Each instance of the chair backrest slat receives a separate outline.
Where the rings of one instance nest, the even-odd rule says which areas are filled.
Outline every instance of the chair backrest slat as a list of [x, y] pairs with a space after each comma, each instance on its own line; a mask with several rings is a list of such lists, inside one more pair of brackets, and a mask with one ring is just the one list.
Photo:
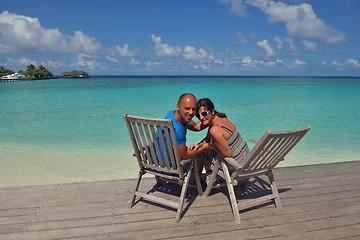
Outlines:
[[135, 123], [131, 123], [132, 128], [133, 130], [133, 134], [135, 138], [135, 141], [134, 141], [137, 146], [137, 151], [142, 157], [142, 159], [146, 159], [146, 156], [144, 150], [143, 152], [143, 148], [144, 144], [142, 143], [140, 135], [139, 136], [140, 129], [138, 128], [142, 127], [138, 125], [140, 124]]
[[145, 160], [147, 164], [151, 164], [151, 160], [150, 160], [149, 156], [151, 156], [150, 150], [149, 147], [149, 143], [147, 142], [147, 138], [145, 130], [147, 129], [147, 125], [146, 124], [142, 125], [141, 126], [138, 122], [137, 124], [138, 128], [137, 127], [141, 140], [140, 138], [141, 144], [145, 152], [145, 156], [147, 156], [143, 159]]
[[162, 155], [161, 155], [163, 159], [162, 160], [161, 166], [165, 167], [170, 168], [175, 164], [173, 160], [173, 155], [171, 139], [170, 137], [169, 139], [168, 128], [160, 128], [158, 125], [158, 133], [160, 144]]
[[169, 130], [168, 128], [165, 132], [164, 130], [165, 134], [165, 139], [167, 140], [166, 142], [166, 146], [168, 150], [169, 156], [169, 162], [171, 162], [168, 166], [169, 168], [172, 167], [176, 166], [175, 162], [175, 158], [173, 149], [172, 145], [174, 140], [175, 139], [170, 136], [170, 131], [167, 130]]
[[285, 137], [276, 137], [272, 138], [275, 139], [275, 143], [272, 147], [272, 148], [267, 154], [266, 160], [264, 162], [261, 167], [263, 168], [267, 168], [276, 163], [278, 163], [278, 159], [280, 162], [279, 155], [280, 149], [281, 149], [283, 145], [287, 140], [287, 138]]
[[308, 126], [303, 128], [291, 131], [277, 132], [273, 132], [267, 131], [258, 142], [245, 158], [244, 162], [243, 167], [240, 171], [254, 171], [268, 169], [273, 169], [290, 151], [301, 139], [309, 130], [311, 126]]
[[287, 137], [289, 138], [284, 138], [283, 141], [282, 145], [280, 145], [278, 150], [276, 154], [272, 157], [272, 161], [270, 163], [271, 165], [275, 165], [276, 164], [284, 158], [287, 154], [297, 143], [300, 139], [299, 136], [295, 135], [291, 136]]
[[269, 139], [269, 140], [263, 149], [260, 150], [260, 152], [254, 161], [250, 164], [249, 169], [253, 170], [254, 169], [259, 169], [263, 167], [267, 162], [267, 158], [269, 158], [269, 153], [273, 151], [273, 150], [276, 146], [278, 142], [278, 139], [272, 138], [273, 139]]
[[[169, 133], [170, 131], [170, 134], [172, 141], [173, 146], [177, 146], [172, 148], [174, 156], [174, 160], [176, 163], [180, 163], [181, 161], [181, 159], [178, 147], [177, 143], [175, 130], [174, 127], [171, 127]], [[174, 166], [180, 167], [183, 165], [177, 164]], [[183, 174], [183, 171], [178, 171], [182, 174]]]
[[178, 147], [177, 145], [175, 131], [170, 119], [154, 119], [138, 117], [125, 114], [124, 117], [131, 141], [134, 149], [135, 155], [141, 168], [157, 169], [163, 171], [167, 171], [172, 174], [177, 173], [182, 177], [183, 173], [181, 172], [182, 168], [178, 171], [181, 159], [178, 152]]
[[152, 144], [152, 138], [153, 140], [156, 136], [155, 130], [153, 125], [147, 125], [144, 124], [145, 135], [147, 139], [146, 146], [147, 150], [148, 148], [147, 154], [148, 152], [148, 163], [154, 165], [156, 164], [156, 157], [154, 148], [154, 144]]

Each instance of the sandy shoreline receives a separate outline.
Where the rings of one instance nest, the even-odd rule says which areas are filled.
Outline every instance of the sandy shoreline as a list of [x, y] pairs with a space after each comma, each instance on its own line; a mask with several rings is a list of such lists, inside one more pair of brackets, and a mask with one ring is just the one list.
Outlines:
[[[23, 146], [21, 149], [15, 146], [3, 146], [0, 155], [0, 162], [1, 166], [0, 173], [0, 187], [7, 187], [37, 185], [80, 182], [136, 178], [138, 171], [136, 159], [132, 157], [132, 152], [130, 148], [125, 149], [111, 148], [83, 149], [68, 148], [64, 149], [58, 148], [45, 148], [30, 146]], [[339, 152], [335, 154], [329, 150], [318, 154], [314, 151], [305, 151], [301, 148], [295, 149], [288, 155], [286, 160], [280, 163], [278, 167], [306, 165], [337, 162], [346, 161], [350, 161], [360, 159], [360, 155]]]
[[35, 148], [29, 148], [20, 150], [13, 148], [2, 148], [0, 155], [1, 170], [0, 171], [0, 187], [21, 186], [50, 184], [76, 182], [104, 180], [119, 179], [135, 178], [138, 171], [137, 161], [133, 161], [130, 151], [118, 149], [101, 148], [97, 149], [57, 149]]

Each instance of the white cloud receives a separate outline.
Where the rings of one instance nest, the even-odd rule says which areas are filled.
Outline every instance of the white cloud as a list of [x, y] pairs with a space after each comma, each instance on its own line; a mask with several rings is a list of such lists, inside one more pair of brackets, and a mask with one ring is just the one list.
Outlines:
[[62, 33], [57, 29], [47, 29], [42, 27], [38, 19], [10, 13], [7, 11], [3, 11], [0, 15], [0, 27], [1, 31], [0, 38], [0, 52], [43, 52], [47, 51], [56, 52], [61, 52], [65, 53], [70, 52], [97, 53], [102, 50], [101, 44], [96, 41], [95, 39], [84, 34], [80, 31], [76, 31], [73, 36], [66, 35]]
[[298, 66], [302, 66], [307, 64], [306, 63], [298, 59], [297, 58], [294, 62], [294, 65]]
[[8, 58], [6, 59], [6, 63], [0, 65], [3, 65], [9, 67], [14, 70], [19, 69], [25, 70], [28, 65], [32, 64], [36, 66], [38, 65], [37, 62], [37, 61], [24, 57], [23, 57], [19, 59]]
[[242, 0], [219, 0], [219, 2], [225, 5], [229, 5], [230, 7], [230, 13], [235, 15], [243, 17], [247, 16], [246, 10], [246, 6], [243, 2]]
[[76, 65], [80, 67], [87, 68], [91, 70], [94, 70], [98, 68], [98, 63], [95, 61], [78, 61]]
[[245, 66], [252, 67], [256, 66], [257, 62], [258, 63], [257, 61], [252, 59], [250, 56], [248, 56], [244, 57], [241, 61], [241, 64]]
[[209, 60], [213, 60], [213, 57], [209, 54], [203, 49], [197, 49], [191, 46], [187, 45], [188, 46], [185, 46], [183, 53], [183, 57], [187, 60], [198, 61]]
[[238, 32], [236, 35], [237, 42], [241, 44], [246, 44], [248, 41], [243, 35], [242, 33]]
[[360, 62], [357, 60], [353, 59], [349, 59], [345, 61], [345, 64], [351, 66], [356, 67], [360, 67]]
[[208, 66], [204, 64], [199, 64], [201, 65], [194, 65], [195, 70], [196, 69], [207, 70], [210, 68]]
[[290, 38], [287, 38], [283, 39], [277, 36], [274, 37], [274, 41], [277, 45], [277, 48], [280, 49], [284, 49], [284, 44], [287, 43], [288, 45], [287, 49], [286, 50], [290, 52], [295, 52], [296, 50], [295, 46], [294, 45], [294, 39]]
[[242, 63], [252, 63], [253, 61], [250, 56], [247, 56], [242, 59]]
[[180, 47], [171, 47], [167, 44], [166, 43], [162, 43], [161, 37], [155, 36], [153, 33], [150, 37], [154, 44], [154, 48], [156, 55], [160, 56], [171, 57], [176, 57], [181, 55], [181, 51]]
[[94, 60], [92, 60], [94, 57], [90, 55], [81, 53], [79, 54], [78, 55], [78, 59], [75, 65], [76, 66], [78, 66], [90, 69], [90, 70], [94, 70], [100, 68], [101, 64]]
[[314, 52], [317, 51], [317, 44], [314, 42], [306, 40], [304, 40], [300, 43], [304, 46], [306, 51]]
[[276, 59], [276, 63], [279, 64], [283, 64], [284, 62], [282, 60], [278, 59]]
[[71, 46], [73, 47], [72, 50], [78, 52], [89, 53], [93, 54], [94, 53], [98, 53], [101, 49], [101, 44], [97, 42], [96, 42], [95, 38], [94, 38], [87, 36], [80, 31], [76, 31], [73, 37], [70, 37]]
[[264, 50], [265, 54], [267, 57], [271, 57], [275, 55], [275, 53], [270, 45], [269, 46], [268, 40], [263, 39], [265, 40], [259, 41], [257, 43], [258, 47], [259, 47]]
[[221, 65], [228, 65], [228, 62], [225, 61], [221, 59], [214, 59], [214, 63]]
[[52, 67], [58, 68], [56, 67], [61, 67], [64, 65], [62, 63], [56, 60], [50, 60], [52, 59], [48, 60], [47, 65], [47, 66]]
[[[307, 3], [303, 3], [298, 5], [290, 5], [283, 2], [276, 2], [272, 0], [243, 0], [245, 1], [237, 0], [222, 1], [231, 6], [231, 10], [235, 6], [239, 5], [243, 11], [246, 4], [260, 9], [269, 16], [268, 20], [272, 23], [283, 22], [288, 32], [291, 36], [303, 38], [315, 38], [320, 39], [328, 43], [337, 43], [345, 41], [346, 37], [344, 34], [333, 28], [325, 24], [323, 20], [317, 17], [311, 5]], [[238, 14], [240, 17], [246, 14]]]
[[342, 64], [338, 63], [335, 59], [334, 62], [333, 60], [331, 64], [335, 66], [340, 66]]
[[296, 50], [295, 46], [294, 45], [294, 40], [290, 38], [286, 38], [285, 40], [286, 44], [287, 42], [289, 46], [288, 47], [288, 51], [293, 52], [297, 51]]
[[136, 59], [132, 58], [131, 59], [129, 64], [132, 65], [139, 65], [140, 64]]
[[27, 66], [31, 64], [32, 64], [36, 66], [37, 64], [38, 63], [34, 60], [29, 59], [24, 57], [23, 57], [17, 62], [21, 65]]
[[277, 48], [280, 49], [284, 48], [283, 47], [283, 41], [280, 37], [276, 36], [275, 35], [274, 40], [277, 44]]
[[135, 56], [135, 52], [134, 51], [130, 51], [129, 48], [128, 44], [124, 44], [124, 46], [122, 47], [117, 45], [116, 47], [115, 45], [115, 48], [117, 52], [120, 56], [128, 57], [132, 57]]
[[162, 43], [161, 37], [160, 37], [153, 34], [150, 36], [151, 40], [156, 44], [153, 47], [157, 56], [172, 57], [178, 57], [182, 56], [185, 60], [194, 61], [214, 61], [220, 63], [221, 63], [221, 60], [214, 60], [214, 58], [205, 50], [201, 48], [197, 50], [194, 46], [186, 45], [183, 50], [179, 47], [173, 47], [165, 43]]
[[148, 61], [147, 63], [146, 61], [146, 65], [149, 67], [158, 67], [164, 65], [164, 62], [152, 62]]
[[106, 59], [113, 63], [118, 63], [119, 61], [115, 58], [110, 56], [106, 56]]

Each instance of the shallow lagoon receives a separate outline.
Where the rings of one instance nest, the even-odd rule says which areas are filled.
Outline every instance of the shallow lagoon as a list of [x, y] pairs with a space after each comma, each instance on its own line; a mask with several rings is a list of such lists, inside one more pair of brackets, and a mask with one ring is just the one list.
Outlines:
[[[265, 130], [286, 130], [310, 124], [312, 128], [308, 134], [295, 148], [280, 166], [288, 166], [354, 160], [360, 159], [360, 137], [360, 105], [358, 98], [360, 91], [360, 78], [327, 78], [275, 77], [99, 77], [88, 79], [62, 79], [0, 83], [0, 148], [0, 187], [9, 186], [44, 184], [124, 178], [134, 178], [137, 174], [137, 164], [132, 155], [131, 146], [122, 116], [126, 113], [148, 117], [162, 118], [169, 110], [174, 108], [178, 98], [183, 92], [191, 92], [199, 98], [208, 97], [212, 99], [217, 109], [226, 113], [236, 125], [245, 139], [260, 138]], [[198, 142], [206, 133], [205, 131], [198, 133], [188, 133], [188, 143]]]

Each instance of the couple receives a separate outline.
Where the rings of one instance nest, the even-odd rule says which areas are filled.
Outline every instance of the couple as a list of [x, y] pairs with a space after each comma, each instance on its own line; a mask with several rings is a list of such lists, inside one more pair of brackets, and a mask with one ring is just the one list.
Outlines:
[[[232, 157], [236, 162], [241, 162], [249, 151], [248, 145], [241, 136], [232, 122], [227, 118], [226, 114], [216, 111], [214, 105], [210, 99], [204, 98], [197, 101], [195, 96], [190, 93], [185, 93], [180, 96], [175, 110], [169, 112], [165, 117], [165, 119], [171, 119], [175, 129], [177, 141], [179, 148], [179, 152], [181, 159], [187, 159], [195, 157], [201, 153], [205, 153], [211, 160], [215, 155], [216, 151], [212, 150], [214, 149], [221, 153], [225, 157]], [[186, 145], [186, 133], [187, 129], [194, 131], [200, 131], [208, 127], [209, 127], [206, 137], [199, 144], [191, 144], [188, 148]], [[195, 114], [199, 121], [195, 123], [192, 119]], [[210, 174], [209, 169], [206, 169], [208, 174]], [[208, 166], [209, 162], [204, 164]], [[200, 172], [201, 174], [202, 167], [201, 165]]]

